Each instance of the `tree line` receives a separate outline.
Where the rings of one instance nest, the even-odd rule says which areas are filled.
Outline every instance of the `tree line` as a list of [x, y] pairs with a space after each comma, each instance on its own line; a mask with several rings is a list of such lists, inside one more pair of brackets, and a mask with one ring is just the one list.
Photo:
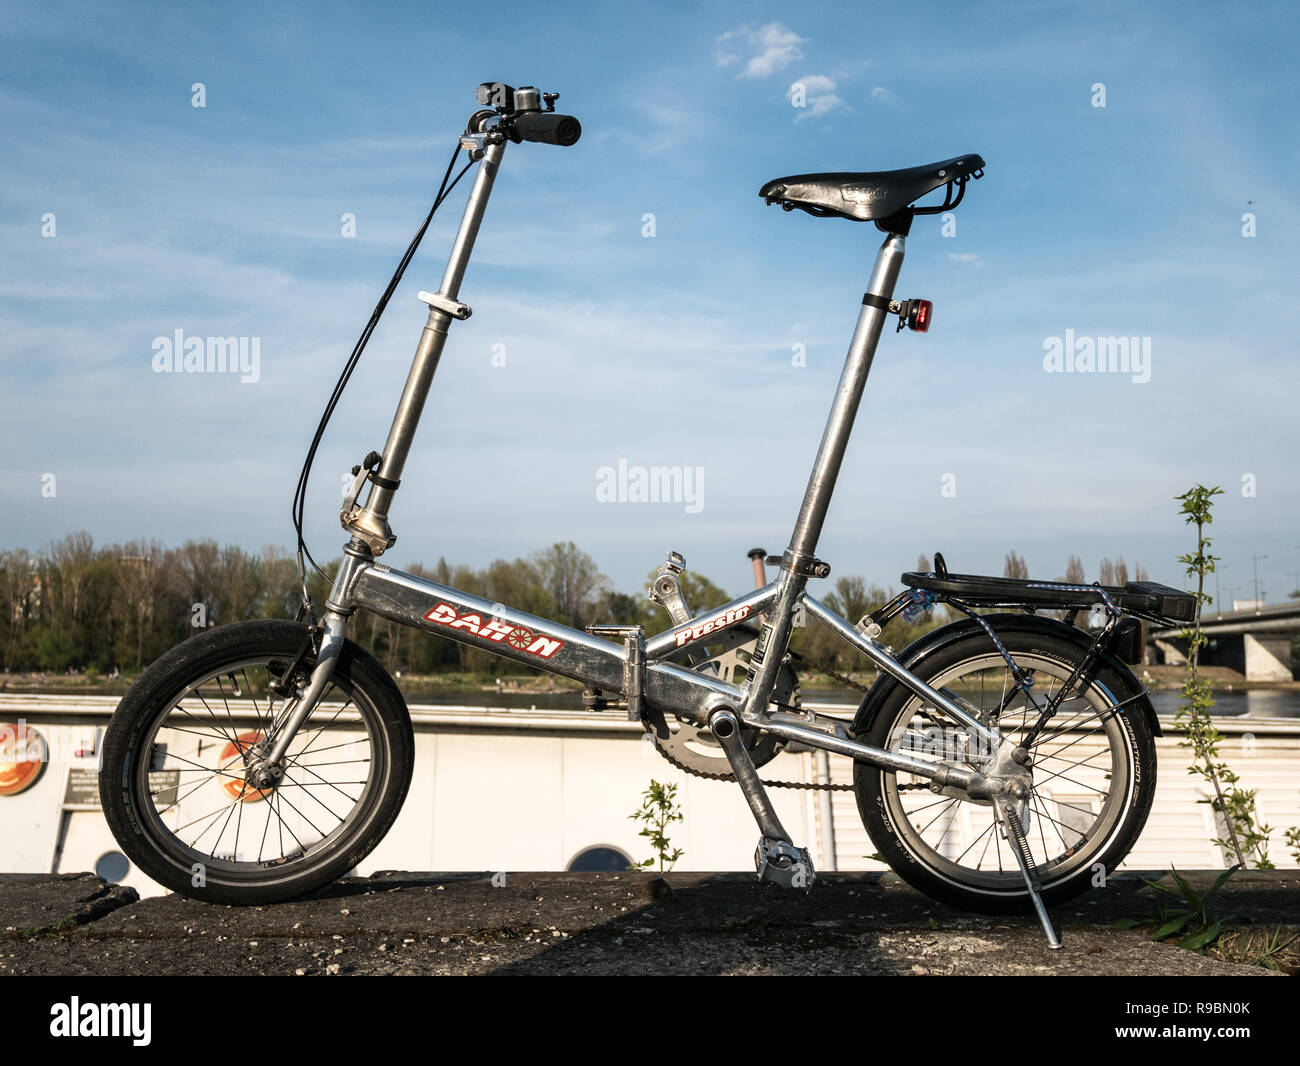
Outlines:
[[[1125, 559], [1121, 556], [1114, 560], [1102, 558], [1099, 565], [1096, 581], [1105, 586], [1124, 587], [1130, 580], [1139, 581], [1149, 581], [1146, 570], [1138, 563], [1131, 578]], [[1069, 554], [1064, 575], [1055, 579], [1073, 584], [1090, 584], [1083, 561], [1077, 555]], [[1023, 579], [1030, 577], [1027, 565], [1023, 557], [1013, 550], [1006, 553], [1004, 565], [1004, 577]], [[926, 561], [923, 555], [921, 561]]]
[[[197, 630], [241, 620], [294, 617], [302, 599], [293, 555], [272, 545], [255, 552], [209, 540], [192, 540], [172, 549], [154, 540], [96, 546], [90, 534], [79, 531], [34, 553], [22, 548], [0, 552], [0, 670], [6, 673], [87, 671], [132, 674]], [[580, 629], [596, 621], [643, 625], [649, 634], [669, 628], [669, 616], [639, 589], [634, 593], [617, 591], [589, 554], [567, 541], [512, 560], [498, 559], [481, 568], [450, 564], [443, 558], [432, 568], [416, 564], [404, 568], [413, 574]], [[349, 632], [392, 672], [425, 675], [448, 671], [483, 673], [517, 672], [522, 668], [488, 653], [361, 612]], [[810, 661], [844, 671], [862, 668], [861, 657], [822, 626], [811, 624], [796, 629], [792, 647]], [[892, 597], [895, 591], [845, 575], [818, 598], [851, 623]], [[685, 598], [695, 613], [721, 606], [732, 597], [702, 574], [688, 570], [681, 577]], [[942, 607], [909, 623], [896, 618], [881, 638], [898, 648], [949, 618]], [[338, 564], [335, 560], [309, 578], [308, 589], [316, 605], [322, 603]], [[1124, 584], [1128, 571], [1122, 559], [1102, 561], [1098, 577], [1106, 584]], [[1006, 556], [1005, 576], [1027, 576], [1024, 560], [1013, 551]], [[1070, 555], [1065, 579], [1084, 581], [1082, 562]], [[929, 560], [922, 556], [917, 567], [929, 572]]]

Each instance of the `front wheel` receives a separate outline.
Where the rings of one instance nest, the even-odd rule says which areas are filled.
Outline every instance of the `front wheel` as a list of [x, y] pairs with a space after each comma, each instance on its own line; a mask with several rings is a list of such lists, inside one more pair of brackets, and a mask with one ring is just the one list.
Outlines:
[[[1063, 902], [1088, 890], [1099, 872], [1109, 873], [1131, 850], [1148, 816], [1155, 789], [1155, 741], [1147, 718], [1137, 706], [1116, 709], [1131, 694], [1132, 682], [1099, 665], [1071, 688], [1055, 714], [1030, 747], [1033, 787], [1019, 812], [1047, 903]], [[1031, 904], [1012, 847], [993, 816], [993, 808], [955, 791], [931, 792], [927, 778], [855, 763], [854, 788], [862, 820], [881, 857], [910, 884], [934, 898], [976, 912], [996, 914], [1026, 912]], [[1057, 694], [1083, 653], [1077, 644], [1052, 634], [1011, 630], [999, 636], [1017, 664], [1035, 678], [1029, 692], [1015, 688], [1009, 665], [981, 631], [962, 638], [922, 659], [912, 672], [985, 722], [995, 722], [1005, 738], [1023, 737], [1049, 699]], [[900, 683], [884, 700], [860, 740], [875, 747], [988, 772], [990, 759], [976, 750], [964, 728]]]
[[144, 873], [167, 888], [202, 900], [230, 904], [261, 904], [291, 898], [320, 887], [347, 873], [377, 845], [395, 820], [407, 792], [413, 768], [413, 733], [405, 703], [394, 682], [372, 657], [351, 641], [345, 642], [329, 686], [286, 752], [284, 777], [271, 788], [257, 789], [245, 776], [246, 761], [274, 723], [291, 709], [313, 666], [306, 626], [284, 621], [254, 621], [215, 628], [177, 646], [150, 665], [122, 699], [106, 731], [99, 785], [105, 817], [120, 846]]

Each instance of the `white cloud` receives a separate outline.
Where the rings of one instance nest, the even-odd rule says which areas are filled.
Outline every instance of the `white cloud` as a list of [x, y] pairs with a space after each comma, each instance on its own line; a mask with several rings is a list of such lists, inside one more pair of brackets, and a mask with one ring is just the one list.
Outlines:
[[799, 81], [809, 93], [822, 93], [835, 91], [837, 82], [833, 79], [824, 75], [807, 75]]
[[961, 263], [969, 263], [979, 267], [984, 267], [984, 262], [977, 253], [962, 252], [964, 253], [949, 252], [946, 257], [951, 261]]
[[877, 100], [887, 103], [891, 103], [895, 102], [895, 95], [888, 89], [881, 86], [875, 86], [871, 91], [871, 98]]
[[746, 25], [720, 36], [715, 43], [714, 55], [718, 66], [725, 67], [745, 62], [737, 77], [758, 78], [768, 76], [803, 58], [799, 45], [807, 41], [780, 23], [774, 21], [755, 30]]
[[838, 83], [827, 75], [814, 74], [805, 76], [792, 84], [787, 91], [787, 97], [797, 109], [796, 121], [801, 121], [806, 118], [815, 118], [834, 110], [848, 107], [835, 91]]

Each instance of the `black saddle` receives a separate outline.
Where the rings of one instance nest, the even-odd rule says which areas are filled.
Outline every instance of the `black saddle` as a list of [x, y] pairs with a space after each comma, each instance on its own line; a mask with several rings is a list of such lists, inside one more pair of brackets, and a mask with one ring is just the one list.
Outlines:
[[[773, 180], [763, 186], [759, 193], [769, 205], [778, 203], [786, 210], [799, 209], [819, 217], [835, 216], [859, 221], [875, 221], [881, 230], [906, 233], [913, 215], [936, 213], [954, 208], [961, 200], [968, 180], [982, 176], [985, 163], [979, 155], [971, 154], [923, 166], [883, 172], [842, 172], [796, 175]], [[911, 207], [915, 201], [944, 185], [948, 187], [943, 203], [920, 208]]]

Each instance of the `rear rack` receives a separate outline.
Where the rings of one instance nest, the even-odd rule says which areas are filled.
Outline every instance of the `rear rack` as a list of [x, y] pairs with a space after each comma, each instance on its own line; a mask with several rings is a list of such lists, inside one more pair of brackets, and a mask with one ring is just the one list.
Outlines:
[[936, 555], [936, 573], [907, 572], [900, 577], [905, 586], [933, 593], [941, 599], [951, 599], [975, 607], [1037, 607], [1074, 610], [1085, 609], [1104, 601], [1107, 596], [1124, 612], [1156, 622], [1191, 622], [1195, 616], [1196, 600], [1194, 595], [1155, 582], [1134, 580], [1122, 587], [1094, 585], [1087, 586], [1058, 582], [949, 573], [943, 565], [941, 556]]

